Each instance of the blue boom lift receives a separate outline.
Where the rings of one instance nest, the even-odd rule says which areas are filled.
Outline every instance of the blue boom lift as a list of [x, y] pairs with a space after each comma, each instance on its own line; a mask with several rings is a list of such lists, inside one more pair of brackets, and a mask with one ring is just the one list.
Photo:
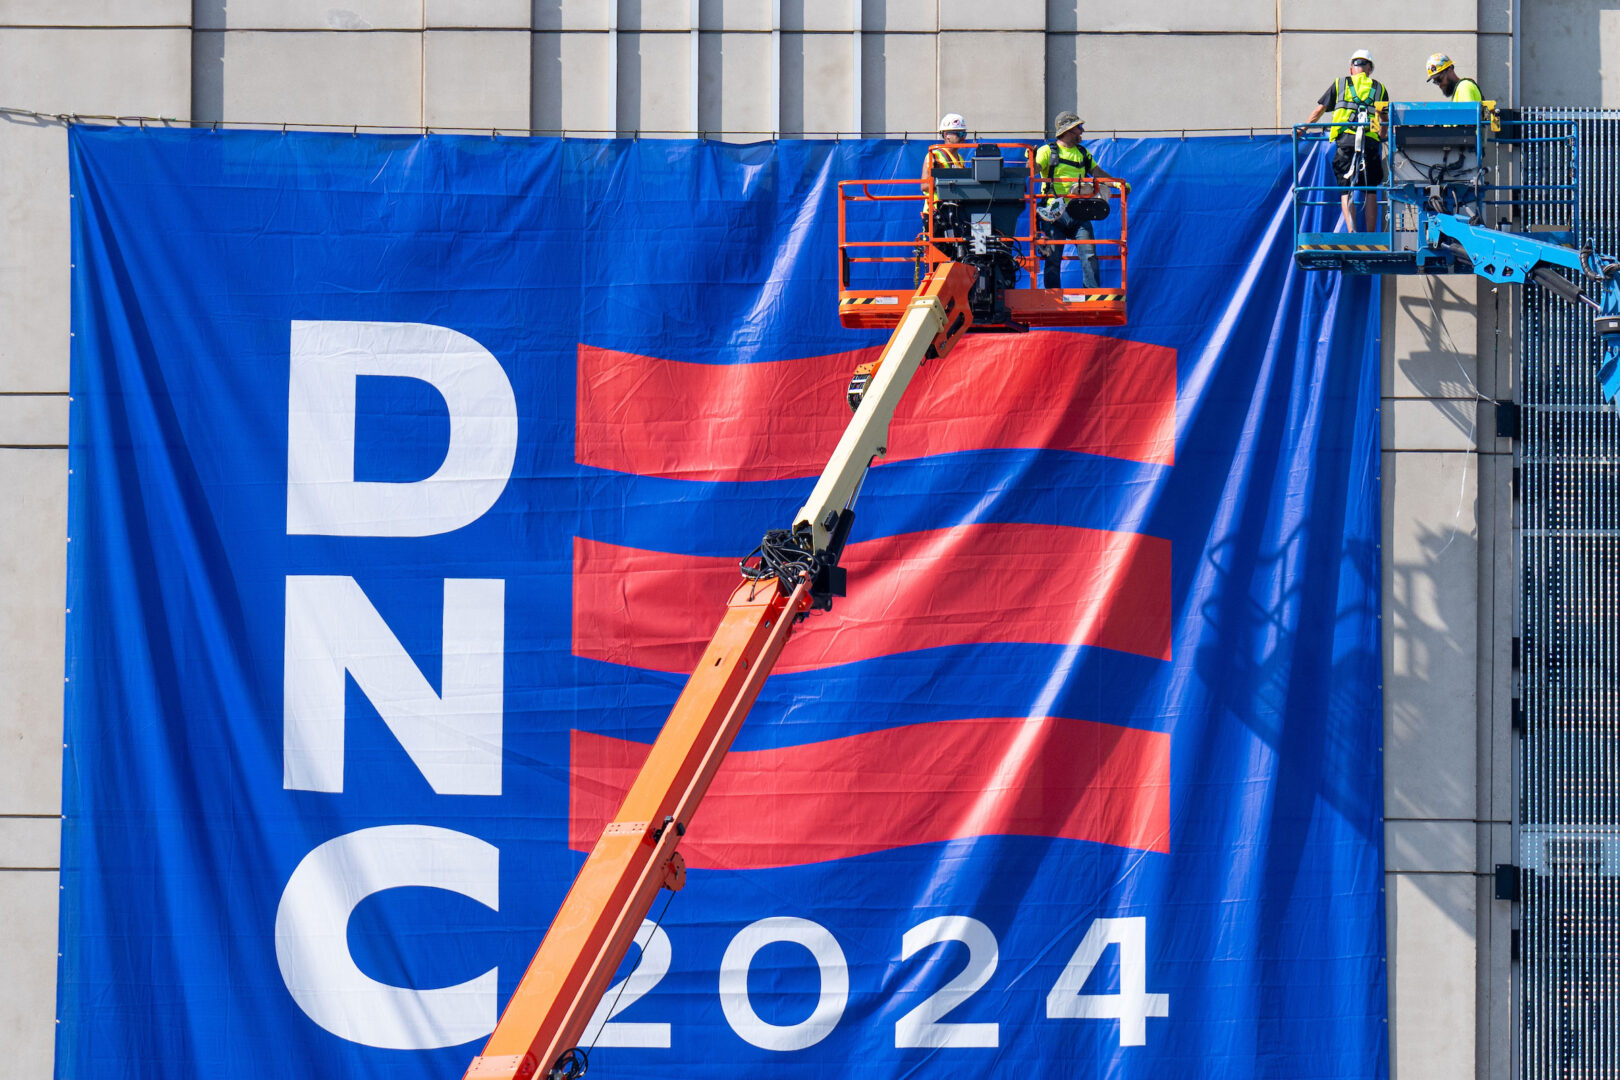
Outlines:
[[[1380, 185], [1356, 187], [1296, 182], [1294, 204], [1295, 258], [1300, 267], [1370, 274], [1474, 274], [1496, 283], [1536, 282], [1567, 300], [1591, 307], [1602, 351], [1598, 376], [1606, 401], [1620, 397], [1620, 261], [1576, 242], [1574, 183], [1559, 186], [1569, 199], [1543, 198], [1548, 192], [1492, 182], [1491, 153], [1540, 141], [1562, 141], [1565, 136], [1526, 134], [1511, 112], [1496, 113], [1493, 103], [1397, 102], [1388, 107], [1386, 177]], [[1377, 232], [1308, 231], [1333, 227], [1342, 196], [1347, 190], [1380, 201], [1385, 227]], [[1524, 215], [1511, 213], [1530, 204], [1567, 205], [1572, 213], [1567, 232], [1524, 232]], [[1310, 153], [1327, 139], [1332, 124], [1325, 122], [1294, 127], [1294, 174], [1301, 179]], [[1561, 270], [1602, 286], [1601, 300], [1594, 299]], [[1377, 122], [1371, 117], [1336, 126], [1355, 132]], [[1377, 143], [1365, 139], [1366, 152], [1377, 153]]]

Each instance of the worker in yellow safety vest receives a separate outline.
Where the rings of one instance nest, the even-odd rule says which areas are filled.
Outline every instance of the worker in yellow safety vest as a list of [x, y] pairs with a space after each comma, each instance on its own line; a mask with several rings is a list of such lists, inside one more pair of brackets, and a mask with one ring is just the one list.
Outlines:
[[1429, 57], [1426, 67], [1427, 81], [1434, 83], [1449, 100], [1455, 102], [1483, 102], [1482, 90], [1474, 79], [1459, 76], [1450, 57], [1442, 53], [1435, 53]]
[[[966, 168], [967, 161], [963, 151], [957, 147], [964, 141], [966, 133], [965, 119], [961, 114], [948, 113], [941, 117], [938, 128], [941, 145], [934, 145], [928, 153], [926, 177], [934, 168]], [[961, 224], [938, 208], [938, 196], [928, 189], [928, 202], [923, 211], [925, 226], [931, 234], [941, 236], [961, 236]], [[948, 204], [945, 209], [954, 212], [954, 204]], [[955, 257], [955, 251], [947, 252]]]
[[[1381, 185], [1385, 174], [1382, 153], [1382, 128], [1389, 101], [1388, 90], [1371, 75], [1375, 65], [1369, 51], [1361, 48], [1351, 55], [1349, 76], [1336, 79], [1319, 100], [1305, 123], [1313, 124], [1326, 112], [1332, 109], [1332, 125], [1327, 136], [1336, 144], [1333, 167], [1336, 176], [1345, 187], [1365, 189]], [[1376, 231], [1379, 211], [1376, 193], [1364, 190], [1366, 232]], [[1352, 192], [1347, 190], [1340, 198], [1346, 231], [1354, 231]]]
[[[1107, 190], [1094, 184], [1081, 184], [1082, 180], [1092, 178], [1117, 179], [1097, 165], [1095, 158], [1082, 143], [1085, 122], [1073, 111], [1063, 111], [1054, 118], [1054, 141], [1040, 148], [1035, 155], [1037, 173], [1048, 196], [1039, 213], [1041, 233], [1051, 240], [1095, 240], [1093, 220], [1082, 215], [1082, 201], [1093, 196], [1106, 198]], [[1056, 245], [1043, 249], [1043, 284], [1045, 288], [1061, 288], [1061, 271], [1064, 246]], [[1099, 288], [1098, 262], [1094, 245], [1081, 245], [1082, 279], [1084, 288]]]
[[935, 146], [930, 152], [931, 164], [935, 167], [948, 167], [955, 168], [964, 167], [966, 163], [963, 153], [955, 147], [964, 141], [966, 130], [965, 118], [961, 114], [947, 113], [940, 119], [938, 131], [942, 145]]

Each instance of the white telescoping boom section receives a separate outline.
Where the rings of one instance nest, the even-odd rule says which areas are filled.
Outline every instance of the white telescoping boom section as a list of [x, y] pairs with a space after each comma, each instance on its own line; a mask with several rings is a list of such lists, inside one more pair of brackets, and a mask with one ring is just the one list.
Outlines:
[[840, 514], [851, 505], [873, 460], [886, 451], [890, 423], [901, 399], [923, 360], [945, 354], [972, 322], [965, 297], [974, 272], [962, 264], [950, 263], [935, 271], [914, 296], [870, 374], [868, 382], [864, 382], [865, 370], [858, 370], [851, 392], [852, 401], [859, 394], [857, 409], [812, 492], [794, 518], [793, 533], [801, 538], [808, 529], [813, 553], [829, 550]]

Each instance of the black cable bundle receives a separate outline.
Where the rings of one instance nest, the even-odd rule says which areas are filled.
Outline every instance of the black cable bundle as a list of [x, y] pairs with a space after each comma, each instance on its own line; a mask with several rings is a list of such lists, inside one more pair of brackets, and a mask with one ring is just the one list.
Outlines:
[[801, 578], [813, 572], [812, 555], [804, 549], [791, 531], [777, 529], [768, 531], [760, 544], [740, 562], [742, 575], [751, 580], [762, 580], [772, 577], [777, 578], [785, 588], [791, 590]]

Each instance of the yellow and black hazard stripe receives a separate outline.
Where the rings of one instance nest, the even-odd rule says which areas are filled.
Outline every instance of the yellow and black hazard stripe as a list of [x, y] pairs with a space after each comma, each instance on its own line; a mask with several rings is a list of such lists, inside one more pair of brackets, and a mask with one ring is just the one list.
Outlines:
[[899, 298], [891, 296], [882, 296], [880, 297], [864, 297], [844, 298], [840, 299], [840, 306], [869, 305], [899, 305]]
[[1376, 244], [1309, 244], [1301, 245], [1299, 250], [1304, 251], [1387, 251], [1391, 249], [1386, 242]]
[[1063, 299], [1064, 303], [1087, 302], [1123, 302], [1126, 294], [1120, 293], [1088, 293], [1086, 294], [1064, 294]]

